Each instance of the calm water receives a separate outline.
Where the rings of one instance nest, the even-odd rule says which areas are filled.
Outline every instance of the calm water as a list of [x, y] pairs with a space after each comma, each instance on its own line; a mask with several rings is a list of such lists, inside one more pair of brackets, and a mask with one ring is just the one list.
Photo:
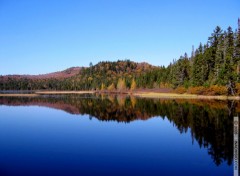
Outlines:
[[237, 111], [238, 104], [234, 102], [213, 101], [165, 100], [137, 99], [133, 97], [121, 97], [89, 96], [85, 95], [77, 96], [45, 96], [34, 98], [8, 98], [4, 97], [0, 98], [0, 175], [64, 175], [68, 176], [81, 175], [193, 175], [201, 175], [208, 176], [233, 175], [233, 116]]

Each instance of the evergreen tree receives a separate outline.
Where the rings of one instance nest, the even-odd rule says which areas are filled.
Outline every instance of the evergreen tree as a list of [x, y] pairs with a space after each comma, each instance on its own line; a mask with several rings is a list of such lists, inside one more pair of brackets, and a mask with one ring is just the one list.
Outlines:
[[222, 34], [222, 29], [218, 26], [217, 26], [211, 35], [211, 37], [209, 37], [209, 39], [208, 43], [210, 44], [211, 56], [212, 57], [207, 58], [207, 61], [209, 69], [212, 70], [214, 69], [215, 61], [216, 57], [217, 49], [219, 42], [219, 38]]
[[236, 76], [237, 74], [236, 78], [237, 82], [240, 82], [240, 17], [238, 20], [238, 29], [235, 33], [235, 43], [234, 41], [235, 45], [234, 57], [233, 60], [234, 58], [234, 63], [236, 63]]
[[226, 41], [226, 54], [225, 71], [226, 69], [225, 79], [224, 79], [227, 84], [228, 90], [228, 94], [233, 95], [235, 94], [236, 90], [235, 84], [236, 78], [236, 73], [234, 73], [234, 62], [233, 58], [234, 48], [234, 37], [233, 32], [231, 27], [228, 27]]

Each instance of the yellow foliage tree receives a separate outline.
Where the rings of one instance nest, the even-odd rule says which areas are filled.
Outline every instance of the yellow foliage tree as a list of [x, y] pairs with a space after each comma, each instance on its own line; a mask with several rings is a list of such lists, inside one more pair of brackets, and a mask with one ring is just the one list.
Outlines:
[[117, 85], [117, 89], [120, 91], [126, 90], [126, 86], [125, 79], [119, 78]]
[[107, 91], [111, 91], [115, 90], [115, 86], [113, 82], [111, 85], [109, 85], [107, 89], [109, 90]]
[[136, 83], [135, 79], [133, 79], [131, 83], [131, 88], [130, 89], [131, 91], [135, 90], [137, 86]]
[[88, 77], [88, 81], [92, 81], [94, 79], [92, 77]]
[[105, 90], [105, 88], [106, 88], [104, 83], [102, 83], [101, 86], [101, 90]]

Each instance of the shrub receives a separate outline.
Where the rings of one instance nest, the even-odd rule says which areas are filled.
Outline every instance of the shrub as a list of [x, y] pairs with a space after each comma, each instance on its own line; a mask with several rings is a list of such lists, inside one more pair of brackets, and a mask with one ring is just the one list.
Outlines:
[[[198, 86], [200, 87], [190, 87], [187, 91], [187, 93], [201, 95], [227, 95], [227, 88], [224, 86], [213, 85], [209, 87]], [[239, 91], [240, 94], [240, 89]], [[238, 87], [240, 88], [240, 86]]]
[[187, 89], [183, 87], [178, 87], [173, 91], [176, 93], [181, 94], [186, 93]]
[[207, 91], [207, 93], [206, 91], [207, 95], [227, 95], [227, 90], [226, 86], [222, 86], [215, 85], [211, 86], [210, 86]]
[[188, 88], [187, 94], [188, 93], [193, 94], [202, 95], [206, 92], [206, 88], [202, 87], [204, 86], [200, 86], [198, 87], [192, 87]]
[[240, 83], [236, 83], [236, 94], [239, 95], [240, 95]]

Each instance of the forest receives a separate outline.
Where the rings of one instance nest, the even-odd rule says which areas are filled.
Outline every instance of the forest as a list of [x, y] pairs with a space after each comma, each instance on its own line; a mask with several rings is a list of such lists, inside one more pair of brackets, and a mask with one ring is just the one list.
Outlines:
[[67, 78], [30, 78], [22, 76], [0, 76], [0, 90], [87, 90], [110, 91], [133, 91], [139, 89], [145, 89], [172, 88], [174, 92], [179, 93], [204, 94], [211, 95], [240, 95], [240, 19], [238, 19], [238, 29], [234, 30], [230, 27], [224, 30], [217, 26], [213, 31], [205, 44], [200, 43], [196, 50], [193, 46], [191, 55], [189, 57], [186, 52], [176, 60], [175, 59], [167, 66], [154, 66], [147, 63], [138, 63], [128, 60], [120, 60], [113, 62], [106, 61], [97, 63], [95, 66], [90, 62], [89, 67], [82, 67], [77, 74]]

